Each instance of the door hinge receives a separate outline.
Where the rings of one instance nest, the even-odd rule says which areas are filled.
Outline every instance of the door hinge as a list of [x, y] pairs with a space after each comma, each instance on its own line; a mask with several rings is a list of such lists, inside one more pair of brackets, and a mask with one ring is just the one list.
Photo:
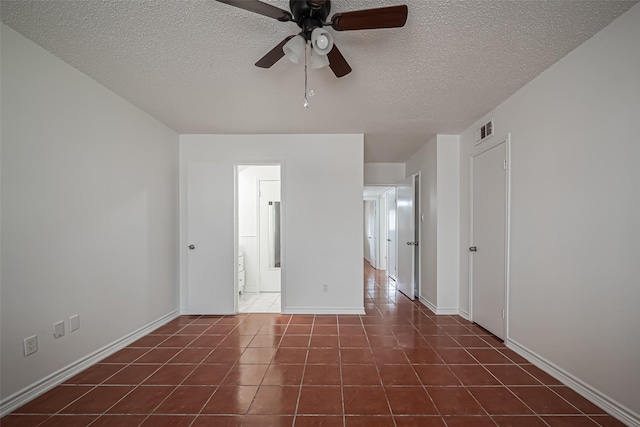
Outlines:
[[503, 160], [503, 170], [506, 170], [507, 168], [507, 160]]
[[505, 311], [503, 308], [502, 313], [502, 319], [505, 319]]

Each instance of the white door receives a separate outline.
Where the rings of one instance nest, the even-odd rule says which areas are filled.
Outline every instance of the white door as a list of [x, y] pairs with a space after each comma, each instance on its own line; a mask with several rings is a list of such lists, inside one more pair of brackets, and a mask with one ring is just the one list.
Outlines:
[[504, 320], [506, 281], [506, 141], [490, 149], [472, 157], [472, 232], [470, 249], [472, 270], [472, 313], [473, 321], [504, 340]]
[[[187, 234], [188, 242], [187, 257], [187, 309], [189, 314], [235, 314], [235, 279], [236, 265], [233, 246], [234, 238], [233, 188], [234, 183], [232, 166], [213, 163], [190, 163], [187, 169]], [[225, 251], [220, 251], [220, 247], [224, 247]], [[221, 192], [220, 189], [229, 189]]]
[[370, 263], [373, 268], [376, 268], [376, 258], [375, 235], [375, 202], [371, 200], [364, 201], [364, 258]]
[[376, 235], [377, 237], [376, 228], [376, 201], [370, 201], [368, 207], [368, 239], [370, 258], [370, 262], [373, 268], [377, 268], [377, 254]]
[[397, 202], [396, 215], [397, 213], [397, 245], [398, 249], [397, 266], [398, 274], [396, 286], [398, 290], [405, 294], [413, 301], [415, 297], [414, 290], [414, 262], [416, 246], [414, 231], [414, 198], [415, 192], [414, 185], [415, 181], [413, 175], [396, 186]]
[[388, 228], [387, 237], [387, 248], [388, 264], [387, 266], [388, 276], [394, 280], [398, 279], [397, 278], [396, 255], [397, 250], [396, 233], [396, 190], [394, 189], [387, 194], [387, 210], [388, 208], [387, 217]]
[[259, 217], [260, 223], [259, 230], [260, 276], [260, 283], [259, 288], [260, 292], [281, 292], [281, 258], [280, 207], [280, 181], [266, 180], [260, 180], [259, 185], [260, 196], [259, 199]]
[[387, 270], [388, 259], [387, 252], [387, 199], [385, 195], [378, 200], [376, 212], [377, 216], [377, 236], [376, 247], [378, 252], [377, 261], [377, 269], [382, 270]]
[[370, 229], [369, 222], [370, 221], [369, 214], [369, 209], [370, 201], [364, 201], [363, 204], [363, 255], [365, 260], [371, 263], [371, 254], [369, 236], [369, 227]]

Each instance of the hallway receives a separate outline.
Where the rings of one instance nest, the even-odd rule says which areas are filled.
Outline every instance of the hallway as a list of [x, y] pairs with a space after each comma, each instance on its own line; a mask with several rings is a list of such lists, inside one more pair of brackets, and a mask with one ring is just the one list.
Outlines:
[[398, 292], [384, 272], [375, 271], [365, 262], [365, 306], [367, 314], [363, 316], [251, 314], [232, 316], [182, 316], [81, 373], [2, 419], [2, 426], [245, 426], [390, 426], [450, 427], [473, 426], [553, 427], [576, 426], [613, 427], [622, 424], [504, 347], [502, 343], [480, 328], [457, 316], [436, 316], [418, 302], [412, 302]]

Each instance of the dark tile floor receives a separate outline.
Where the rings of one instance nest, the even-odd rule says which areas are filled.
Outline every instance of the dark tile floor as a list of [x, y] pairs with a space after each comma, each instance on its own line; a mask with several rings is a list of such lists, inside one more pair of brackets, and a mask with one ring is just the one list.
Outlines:
[[385, 275], [370, 268], [365, 266], [366, 316], [254, 314], [218, 317], [181, 316], [1, 419], [1, 426], [263, 426], [330, 427], [335, 426], [508, 427], [623, 426], [618, 421], [506, 348], [503, 343], [482, 329], [457, 316], [435, 316], [418, 302], [412, 302], [398, 292]]

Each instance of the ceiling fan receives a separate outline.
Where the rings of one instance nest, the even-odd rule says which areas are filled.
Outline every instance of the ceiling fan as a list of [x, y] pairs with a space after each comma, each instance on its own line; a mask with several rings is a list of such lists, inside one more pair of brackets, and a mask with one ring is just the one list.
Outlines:
[[352, 69], [334, 43], [332, 35], [322, 28], [328, 26], [337, 31], [344, 31], [402, 27], [406, 23], [408, 12], [407, 5], [402, 5], [353, 11], [334, 14], [330, 21], [326, 21], [331, 8], [331, 0], [290, 0], [290, 12], [258, 0], [216, 0], [220, 2], [284, 22], [295, 22], [301, 29], [301, 33], [287, 37], [258, 61], [255, 65], [262, 68], [270, 68], [286, 54], [293, 62], [297, 62], [302, 55], [306, 55], [306, 44], [310, 42], [312, 47], [312, 68], [319, 68], [328, 64], [336, 77], [342, 77], [350, 73]]

